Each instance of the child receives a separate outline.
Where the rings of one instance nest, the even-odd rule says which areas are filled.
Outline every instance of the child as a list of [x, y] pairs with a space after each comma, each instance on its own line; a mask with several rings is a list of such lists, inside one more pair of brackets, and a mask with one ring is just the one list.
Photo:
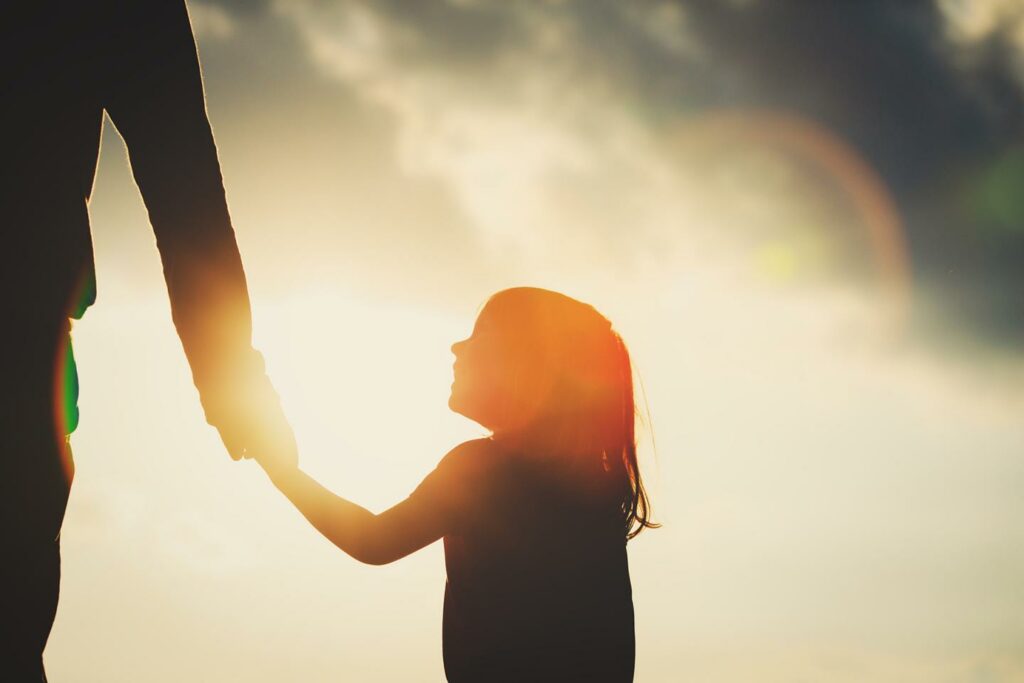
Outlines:
[[634, 432], [635, 414], [630, 359], [621, 338], [593, 307], [543, 288], [514, 288], [493, 295], [482, 310], [470, 337], [451, 346], [456, 359], [449, 408], [487, 427], [492, 436], [464, 443], [449, 452], [406, 500], [377, 515], [332, 494], [293, 465], [256, 456], [274, 483], [321, 533], [355, 559], [375, 566], [392, 562], [443, 538], [447, 573], [443, 621], [443, 662], [449, 683], [511, 681], [632, 681], [634, 662], [634, 624], [625, 542], [645, 528], [657, 526], [649, 521], [649, 504], [638, 471]]

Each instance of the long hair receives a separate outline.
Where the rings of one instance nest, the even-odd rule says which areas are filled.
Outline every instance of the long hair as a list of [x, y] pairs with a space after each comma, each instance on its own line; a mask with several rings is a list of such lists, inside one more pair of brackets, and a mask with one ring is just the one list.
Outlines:
[[626, 539], [633, 538], [644, 529], [660, 526], [651, 520], [651, 503], [642, 481], [637, 455], [635, 424], [638, 417], [634, 398], [632, 365], [626, 345], [609, 320], [591, 306], [551, 290], [521, 287], [500, 291], [485, 304], [485, 311], [497, 320], [507, 341], [507, 358], [515, 378], [515, 388], [505, 399], [504, 412], [507, 429], [530, 447], [558, 457], [595, 488], [595, 493], [609, 497], [620, 511]]

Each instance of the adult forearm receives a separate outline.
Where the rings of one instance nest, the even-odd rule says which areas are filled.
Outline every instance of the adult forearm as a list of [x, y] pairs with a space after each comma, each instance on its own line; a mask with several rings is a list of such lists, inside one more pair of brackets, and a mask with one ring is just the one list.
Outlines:
[[252, 347], [252, 323], [246, 279], [230, 218], [216, 146], [207, 115], [198, 58], [184, 0], [163, 0], [144, 3], [119, 3], [119, 24], [111, 29], [110, 64], [103, 74], [103, 105], [126, 143], [135, 180], [147, 207], [163, 265], [174, 321], [209, 423], [217, 428], [230, 454], [236, 459], [264, 450], [295, 460], [295, 444], [277, 395], [265, 373], [263, 359]]
[[[177, 159], [180, 175], [167, 173], [156, 166], [140, 161], [137, 175], [146, 178], [145, 195], [161, 258], [170, 301], [171, 313], [209, 422], [219, 427], [228, 424], [237, 410], [238, 395], [267, 393], [260, 386], [266, 383], [262, 358], [252, 349], [252, 320], [247, 281], [224, 196], [224, 191], [211, 139], [204, 144], [195, 141], [194, 160], [190, 163]], [[182, 186], [182, 178], [188, 178], [187, 192]]]
[[217, 365], [210, 356], [228, 356], [250, 347], [252, 331], [250, 304], [246, 278], [227, 206], [216, 152], [206, 121], [196, 121], [179, 133], [180, 147], [191, 147], [187, 154], [155, 153], [137, 163], [136, 175], [147, 180], [141, 183], [161, 256], [174, 322], [200, 385], [203, 373]]
[[133, 172], [146, 204], [160, 254], [174, 322], [193, 373], [193, 380], [203, 396], [209, 419], [218, 411], [213, 393], [232, 384], [232, 378], [250, 375], [249, 366], [258, 365], [257, 372], [262, 375], [262, 363], [254, 362], [251, 346], [252, 324], [247, 282], [227, 205], [217, 153], [199, 92], [192, 94], [166, 118], [154, 112], [152, 103], [141, 111], [128, 107], [114, 110], [118, 125], [128, 144]]
[[[225, 199], [221, 177], [208, 127], [203, 120], [187, 125], [180, 121], [174, 137], [184, 147], [193, 146], [187, 158], [176, 156], [164, 147], [153, 149], [139, 142], [142, 153], [132, 162], [146, 201], [161, 257], [174, 321], [209, 423], [217, 428], [230, 454], [237, 459], [260, 449], [294, 454], [294, 441], [282, 411], [277, 394], [266, 375], [263, 358], [252, 346], [252, 319], [246, 279]], [[162, 159], [171, 172], [156, 162]]]
[[[233, 235], [224, 235], [223, 230], [211, 229], [208, 238], [162, 250], [164, 270], [174, 323], [193, 374], [194, 383], [204, 396], [214, 389], [228, 387], [233, 375], [250, 373], [253, 369], [248, 367], [254, 362], [252, 346], [252, 319], [246, 280]], [[262, 364], [255, 371], [262, 374]]]

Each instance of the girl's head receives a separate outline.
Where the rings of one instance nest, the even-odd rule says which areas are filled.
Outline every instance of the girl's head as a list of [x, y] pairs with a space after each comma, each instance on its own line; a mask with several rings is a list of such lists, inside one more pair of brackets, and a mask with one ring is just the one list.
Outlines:
[[604, 490], [612, 490], [621, 504], [629, 537], [652, 524], [649, 520], [649, 503], [641, 481], [637, 462], [634, 425], [636, 416], [630, 358], [623, 342], [608, 320], [589, 305], [553, 291], [524, 287], [503, 290], [492, 296], [481, 310], [470, 337], [451, 346], [455, 355], [454, 376], [449, 407], [491, 430], [497, 439], [511, 440], [530, 450], [559, 457], [580, 465], [581, 471], [591, 473]]

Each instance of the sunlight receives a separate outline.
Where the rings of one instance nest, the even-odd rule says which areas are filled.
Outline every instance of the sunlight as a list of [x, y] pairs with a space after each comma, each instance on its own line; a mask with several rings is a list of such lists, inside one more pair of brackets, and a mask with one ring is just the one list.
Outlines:
[[464, 439], [481, 434], [483, 430], [447, 410], [452, 362], [450, 344], [468, 334], [476, 311], [466, 311], [462, 319], [429, 309], [354, 300], [342, 287], [323, 287], [299, 292], [276, 302], [256, 305], [258, 320], [255, 342], [264, 352], [287, 413], [291, 416], [299, 442], [301, 460], [317, 472], [355, 488], [363, 502], [379, 508], [398, 501], [427, 473], [446, 451]]

